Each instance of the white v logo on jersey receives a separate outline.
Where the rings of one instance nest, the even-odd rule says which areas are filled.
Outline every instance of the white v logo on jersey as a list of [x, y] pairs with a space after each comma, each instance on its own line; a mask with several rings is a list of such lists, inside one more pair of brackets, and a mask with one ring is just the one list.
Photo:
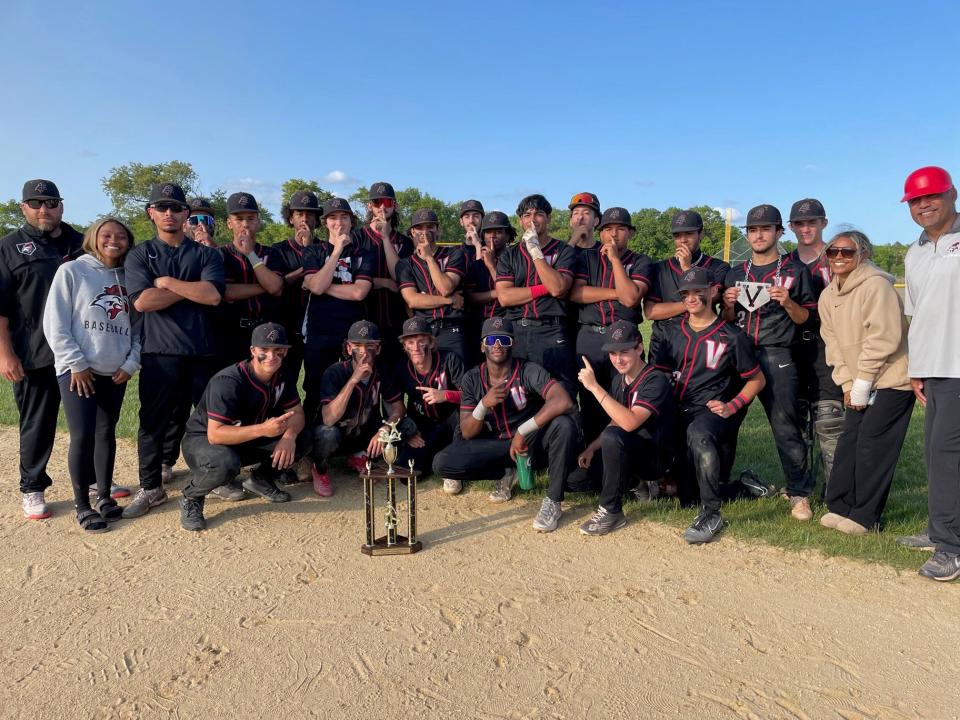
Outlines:
[[516, 385], [510, 388], [510, 394], [514, 402], [515, 407], [519, 410], [524, 408], [527, 403], [527, 398], [524, 390], [522, 386], [516, 386]]
[[719, 362], [727, 348], [727, 344], [708, 339], [706, 342], [706, 354], [705, 361], [707, 368], [714, 370], [717, 369]]
[[789, 290], [794, 284], [795, 278], [791, 276], [781, 276], [780, 279], [779, 285], [784, 288]]

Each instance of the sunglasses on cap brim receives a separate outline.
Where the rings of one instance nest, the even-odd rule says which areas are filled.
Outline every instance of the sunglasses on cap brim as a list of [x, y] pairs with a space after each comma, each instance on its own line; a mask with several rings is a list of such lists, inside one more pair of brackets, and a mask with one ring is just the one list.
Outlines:
[[502, 347], [511, 347], [513, 343], [513, 338], [505, 335], [488, 335], [483, 338], [484, 345], [488, 347], [492, 347], [499, 345]]
[[53, 209], [59, 206], [61, 202], [61, 199], [50, 198], [45, 199], [32, 199], [25, 201], [28, 207], [35, 210], [40, 209], [41, 206], [45, 207], [49, 209]]

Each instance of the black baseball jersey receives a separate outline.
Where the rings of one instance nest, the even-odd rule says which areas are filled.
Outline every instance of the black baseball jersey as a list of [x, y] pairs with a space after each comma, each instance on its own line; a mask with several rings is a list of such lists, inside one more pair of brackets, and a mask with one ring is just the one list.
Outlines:
[[[825, 287], [830, 283], [832, 276], [829, 265], [825, 255], [821, 254], [814, 262], [805, 264], [810, 274], [814, 296], [818, 300]], [[815, 307], [811, 312], [808, 320], [800, 327], [804, 330], [808, 330], [818, 332], [820, 327], [819, 314]], [[799, 263], [803, 262], [800, 258], [798, 252], [795, 250], [789, 255]]]
[[[469, 263], [466, 276], [463, 282], [465, 292], [477, 293], [495, 290], [495, 281], [485, 264], [480, 259]], [[468, 302], [465, 307], [467, 314], [473, 317], [480, 317], [485, 318], [505, 315], [506, 309], [501, 306], [495, 298], [479, 306]]]
[[[274, 297], [265, 292], [259, 295], [242, 300], [230, 301], [224, 300], [221, 309], [225, 321], [233, 325], [235, 320], [244, 319], [260, 322], [271, 318], [275, 309]], [[252, 262], [231, 243], [219, 248], [223, 257], [224, 280], [225, 284], [258, 284]], [[261, 258], [268, 269], [273, 270], [267, 248], [259, 243], [255, 243], [254, 252]]]
[[[638, 323], [642, 320], [642, 312], [640, 304], [632, 308], [626, 307], [616, 300], [584, 304], [580, 306], [579, 323], [587, 325], [608, 325], [618, 320], [623, 320]], [[615, 288], [615, 278], [610, 261], [599, 252], [585, 251], [579, 253], [575, 274], [575, 280], [584, 280], [588, 286], [602, 288]], [[649, 285], [649, 269], [651, 262], [649, 256], [626, 249], [620, 258], [629, 279]]]
[[[145, 289], [153, 288], [156, 278], [166, 276], [186, 282], [206, 281], [212, 283], [222, 296], [225, 288], [222, 256], [220, 252], [203, 246], [186, 237], [177, 247], [171, 246], [156, 237], [131, 249], [126, 258], [125, 265], [126, 284], [130, 300], [134, 302]], [[212, 321], [213, 317], [212, 307], [183, 299], [162, 310], [143, 313], [143, 353], [178, 355], [211, 355], [215, 349]]]
[[[810, 275], [805, 265], [789, 255], [782, 255], [778, 261], [761, 266], [751, 265], [749, 261], [737, 264], [727, 274], [724, 287], [734, 287], [737, 281], [763, 282], [772, 285], [778, 284], [788, 289], [790, 298], [799, 305], [815, 313], [817, 305]], [[756, 345], [764, 347], [788, 347], [793, 344], [798, 327], [779, 303], [772, 299], [751, 313], [739, 304], [735, 304], [736, 322]]]
[[671, 443], [676, 411], [672, 387], [669, 379], [652, 365], [647, 365], [629, 385], [624, 375], [616, 373], [611, 383], [609, 394], [618, 402], [631, 410], [635, 407], [642, 407], [650, 411], [651, 415], [636, 432], [639, 436], [652, 441], [660, 447], [670, 447]]
[[650, 359], [660, 369], [673, 375], [677, 403], [684, 409], [701, 407], [711, 400], [728, 401], [737, 395], [746, 380], [760, 371], [755, 349], [749, 338], [738, 327], [719, 318], [707, 328], [697, 331], [690, 326], [689, 316], [685, 314], [672, 326], [674, 331], [664, 335], [656, 347], [656, 357]]
[[42, 322], [46, 300], [55, 274], [60, 265], [82, 255], [82, 235], [67, 223], [60, 223], [61, 234], [55, 238], [28, 224], [0, 239], [0, 316], [7, 317], [9, 333], [13, 349], [25, 371], [54, 365], [54, 357], [42, 331]]
[[[408, 287], [413, 288], [419, 292], [435, 296], [439, 295], [426, 262], [415, 253], [399, 261], [396, 266], [396, 271], [398, 286], [401, 290]], [[462, 279], [466, 272], [466, 261], [463, 253], [459, 248], [437, 247], [434, 256], [442, 272], [453, 273]], [[463, 319], [463, 311], [454, 309], [451, 305], [427, 309], [413, 309], [413, 315], [432, 319]]]
[[[520, 241], [516, 245], [503, 249], [497, 264], [497, 281], [508, 281], [513, 283], [515, 287], [530, 287], [542, 284], [532, 259], [527, 251], [525, 242]], [[548, 294], [521, 305], [506, 308], [506, 316], [512, 319], [554, 317], [564, 317], [567, 313], [567, 303]], [[572, 279], [576, 261], [576, 253], [573, 247], [555, 238], [551, 238], [549, 242], [541, 248], [546, 262], [558, 272]]]
[[[382, 333], [388, 328], [400, 328], [407, 315], [406, 306], [398, 292], [393, 292], [384, 288], [372, 288], [365, 300], [366, 318], [378, 325]], [[383, 238], [368, 226], [364, 226], [353, 231], [351, 235], [353, 243], [371, 249], [373, 257], [373, 267], [372, 278], [389, 279], [390, 276], [383, 247]], [[409, 237], [394, 231], [390, 240], [396, 250], [400, 261], [413, 253], [413, 243]]]
[[[348, 434], [353, 434], [371, 422], [371, 417], [375, 422], [379, 418], [380, 408], [381, 379], [379, 369], [375, 366], [374, 371], [367, 381], [354, 387], [344, 414], [335, 425]], [[321, 380], [320, 391], [320, 406], [329, 404], [346, 385], [354, 370], [352, 360], [336, 362], [325, 370]]]
[[[507, 393], [503, 401], [495, 407], [488, 410], [485, 420], [485, 429], [499, 439], [511, 439], [516, 433], [519, 426], [538, 412], [544, 404], [544, 399], [548, 391], [556, 382], [545, 369], [536, 363], [513, 359], [507, 383]], [[489, 373], [486, 362], [464, 374], [461, 386], [461, 412], [472, 412], [490, 388]]]
[[[346, 337], [350, 325], [364, 318], [363, 303], [333, 297], [326, 294], [318, 295], [307, 292], [308, 297], [303, 328], [307, 344], [318, 337]], [[331, 283], [337, 285], [352, 284], [359, 280], [372, 281], [374, 263], [372, 249], [353, 240], [344, 250], [338, 259]], [[332, 245], [325, 240], [303, 248], [304, 277], [317, 273], [325, 264], [333, 252]]]
[[462, 361], [455, 353], [446, 353], [436, 350], [432, 353], [431, 370], [423, 375], [419, 374], [411, 361], [406, 358], [397, 365], [392, 376], [386, 382], [384, 389], [384, 397], [387, 402], [402, 401], [405, 393], [407, 415], [422, 429], [446, 419], [458, 408], [456, 403], [445, 402], [440, 404], [430, 405], [423, 403], [423, 393], [417, 387], [429, 387], [444, 390], [459, 390], [465, 371]]
[[[678, 286], [680, 279], [684, 273], [675, 257], [671, 257], [652, 264], [650, 271], [650, 287], [644, 299], [658, 303], [663, 302], [681, 302]], [[712, 281], [722, 289], [726, 280], [726, 276], [730, 269], [730, 265], [699, 250], [697, 255], [692, 259], [692, 265], [703, 267], [707, 270]], [[662, 320], [654, 321], [652, 333], [658, 340], [663, 333], [668, 332], [667, 326], [679, 316]], [[652, 340], [651, 347], [656, 344]]]
[[251, 361], [247, 360], [230, 366], [217, 373], [209, 382], [199, 403], [187, 423], [185, 431], [187, 435], [207, 435], [208, 418], [227, 425], [248, 426], [261, 423], [269, 418], [281, 416], [301, 403], [295, 383], [285, 381], [285, 373], [277, 372], [269, 383], [263, 383], [255, 375], [251, 366]]
[[[289, 335], [301, 335], [304, 317], [309, 293], [302, 288], [302, 277], [291, 284], [285, 281], [281, 296], [275, 305], [273, 318], [285, 327]], [[268, 267], [282, 277], [303, 267], [303, 252], [305, 248], [291, 238], [283, 242], [278, 243], [268, 248], [268, 259], [265, 261]]]

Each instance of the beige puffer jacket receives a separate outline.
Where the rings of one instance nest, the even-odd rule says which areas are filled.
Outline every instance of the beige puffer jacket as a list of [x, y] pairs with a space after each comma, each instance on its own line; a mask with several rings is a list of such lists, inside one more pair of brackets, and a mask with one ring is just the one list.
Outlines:
[[868, 380], [878, 389], [910, 390], [907, 357], [907, 322], [903, 312], [903, 302], [893, 286], [891, 277], [869, 262], [863, 262], [849, 274], [841, 289], [835, 276], [819, 297], [818, 308], [821, 320], [821, 335], [826, 345], [826, 361], [833, 368], [832, 375], [835, 382], [848, 392], [857, 378]]

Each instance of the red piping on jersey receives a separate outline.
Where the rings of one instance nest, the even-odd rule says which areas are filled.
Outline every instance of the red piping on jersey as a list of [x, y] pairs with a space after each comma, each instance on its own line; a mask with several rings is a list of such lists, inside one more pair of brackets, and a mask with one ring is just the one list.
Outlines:
[[[245, 362], [240, 362], [238, 366], [241, 372], [249, 383], [264, 397], [264, 403], [260, 412], [257, 416], [257, 420], [260, 421], [266, 417], [266, 413], [269, 405], [269, 392], [264, 390], [264, 388], [250, 375]], [[272, 380], [271, 382], [271, 390], [272, 388]]]
[[[513, 434], [510, 428], [505, 409], [506, 401], [506, 397], [509, 393], [510, 388], [519, 373], [519, 361], [514, 359], [514, 367], [505, 384], [506, 394], [504, 399], [499, 405], [499, 409], [501, 413], [503, 422], [503, 430], [507, 435], [507, 439], [512, 439]], [[485, 364], [481, 366], [480, 378], [481, 380], [481, 389], [485, 389], [489, 389], [490, 383], [488, 379], [484, 388], [484, 372], [489, 376], [488, 366]], [[497, 408], [494, 408], [493, 413], [497, 427], [498, 435], [501, 434], [499, 419], [497, 416]]]
[[[693, 373], [696, 356], [702, 342], [708, 339], [714, 334], [724, 327], [725, 322], [720, 320], [715, 328], [704, 335], [698, 338], [694, 346], [686, 381], [684, 382], [681, 390], [678, 396], [678, 401], [682, 399]], [[688, 323], [688, 319], [684, 319], [681, 323], [681, 329], [683, 333], [687, 338], [687, 342], [684, 353], [684, 364], [686, 364], [687, 358], [687, 351], [691, 339], [686, 329]]]

